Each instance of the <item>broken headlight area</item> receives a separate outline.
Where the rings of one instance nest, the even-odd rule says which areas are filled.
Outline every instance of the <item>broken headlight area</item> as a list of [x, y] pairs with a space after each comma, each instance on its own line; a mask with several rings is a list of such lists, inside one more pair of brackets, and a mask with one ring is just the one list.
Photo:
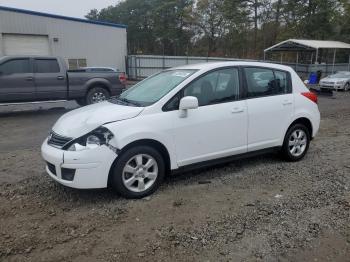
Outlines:
[[63, 148], [64, 150], [71, 151], [80, 151], [90, 149], [92, 149], [105, 145], [115, 152], [117, 152], [116, 148], [109, 144], [109, 142], [114, 136], [111, 131], [106, 128], [102, 126], [85, 135], [72, 141]]

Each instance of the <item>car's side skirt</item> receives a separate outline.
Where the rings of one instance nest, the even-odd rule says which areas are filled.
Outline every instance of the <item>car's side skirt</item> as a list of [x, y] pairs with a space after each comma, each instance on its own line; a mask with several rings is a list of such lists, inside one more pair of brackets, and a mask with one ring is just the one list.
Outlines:
[[280, 151], [281, 150], [281, 146], [276, 146], [278, 147], [272, 147], [264, 149], [254, 151], [241, 154], [239, 154], [227, 157], [210, 160], [196, 163], [180, 167], [177, 169], [171, 170], [171, 174], [173, 175], [185, 172], [193, 171], [194, 170], [201, 169], [216, 165], [232, 162], [232, 161], [241, 159], [248, 158], [269, 153], [275, 153]]

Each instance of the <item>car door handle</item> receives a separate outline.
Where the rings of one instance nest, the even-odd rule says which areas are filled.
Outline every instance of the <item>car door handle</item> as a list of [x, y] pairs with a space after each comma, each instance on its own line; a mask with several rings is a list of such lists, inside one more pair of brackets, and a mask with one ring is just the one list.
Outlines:
[[58, 75], [57, 80], [64, 80], [64, 77], [63, 76], [59, 76]]
[[244, 112], [244, 109], [242, 108], [236, 107], [238, 108], [235, 108], [231, 109], [231, 113], [240, 113]]
[[32, 77], [26, 77], [26, 79], [24, 80], [29, 81], [33, 81], [34, 78]]
[[282, 104], [285, 106], [290, 105], [292, 105], [292, 101], [286, 100], [285, 101], [284, 100]]

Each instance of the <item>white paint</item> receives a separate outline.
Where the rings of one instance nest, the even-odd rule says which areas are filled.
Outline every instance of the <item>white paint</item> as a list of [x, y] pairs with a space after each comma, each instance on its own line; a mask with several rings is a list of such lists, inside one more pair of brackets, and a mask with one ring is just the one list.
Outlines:
[[[293, 121], [304, 116], [311, 121], [313, 130], [312, 136], [315, 136], [319, 129], [320, 115], [317, 104], [300, 94], [309, 91], [291, 67], [281, 65], [251, 62], [222, 62], [184, 66], [177, 69], [197, 69], [198, 71], [176, 87], [153, 105], [143, 108], [122, 106], [105, 103], [84, 107], [66, 114], [58, 120], [53, 129], [57, 134], [77, 138], [102, 125], [110, 130], [114, 135], [110, 143], [113, 147], [121, 149], [133, 142], [144, 139], [154, 140], [164, 145], [170, 155], [170, 166], [172, 170], [182, 166], [275, 146], [281, 146], [288, 128]], [[204, 106], [188, 110], [186, 117], [179, 117], [179, 110], [165, 112], [161, 109], [173, 96], [193, 80], [211, 70], [232, 66], [244, 66], [246, 65], [273, 68], [288, 71], [291, 75], [293, 90], [292, 94], [271, 96], [262, 98], [255, 98]], [[62, 157], [64, 153], [64, 164], [69, 164], [69, 168], [78, 168], [79, 182], [69, 183], [63, 182], [51, 175], [57, 181], [72, 187], [100, 187], [107, 184], [107, 177], [113, 161], [117, 156], [111, 149], [101, 151], [101, 147], [80, 152], [69, 152], [57, 149], [53, 150], [44, 140], [42, 151], [44, 159], [58, 166], [62, 165]], [[78, 159], [76, 163], [73, 159]], [[95, 176], [91, 176], [94, 171]], [[90, 170], [89, 165], [93, 166]]]

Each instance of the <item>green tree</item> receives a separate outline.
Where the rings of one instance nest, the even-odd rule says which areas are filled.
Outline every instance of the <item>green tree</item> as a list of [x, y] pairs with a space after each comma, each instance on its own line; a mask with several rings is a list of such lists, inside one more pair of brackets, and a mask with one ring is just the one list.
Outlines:
[[130, 53], [177, 55], [192, 55], [223, 56], [258, 59], [263, 57], [263, 49], [278, 42], [290, 38], [323, 39], [334, 39], [342, 41], [350, 41], [350, 0], [124, 0], [113, 6], [107, 7], [99, 11], [95, 9], [91, 10], [86, 17], [89, 19], [107, 21], [117, 23], [125, 23], [128, 27], [128, 48]]

